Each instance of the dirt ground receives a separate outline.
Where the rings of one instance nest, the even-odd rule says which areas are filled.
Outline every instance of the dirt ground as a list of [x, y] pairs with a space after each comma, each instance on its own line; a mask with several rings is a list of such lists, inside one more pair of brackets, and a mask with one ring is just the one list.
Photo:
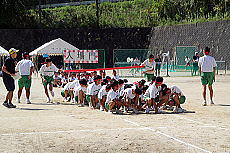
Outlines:
[[[230, 91], [230, 75], [226, 76], [218, 76], [214, 86], [215, 90], [215, 106], [202, 106], [201, 86], [199, 77], [171, 77], [165, 78], [165, 83], [169, 85], [177, 85], [182, 89], [188, 99], [182, 107], [189, 111], [195, 111], [195, 113], [168, 114], [146, 114], [118, 115], [102, 112], [98, 110], [92, 110], [87, 107], [77, 107], [76, 105], [64, 104], [47, 104], [40, 78], [33, 77], [31, 100], [32, 104], [25, 104], [24, 92], [20, 104], [15, 103], [16, 91], [15, 92], [14, 102], [18, 107], [15, 109], [8, 109], [0, 105], [0, 153], [53, 153], [100, 152], [133, 153], [138, 152], [161, 153], [172, 153], [215, 152], [217, 153], [230, 152]], [[1, 79], [0, 88], [1, 92], [0, 97], [3, 103], [6, 92]], [[61, 89], [56, 88], [54, 102], [62, 101], [60, 94]]]

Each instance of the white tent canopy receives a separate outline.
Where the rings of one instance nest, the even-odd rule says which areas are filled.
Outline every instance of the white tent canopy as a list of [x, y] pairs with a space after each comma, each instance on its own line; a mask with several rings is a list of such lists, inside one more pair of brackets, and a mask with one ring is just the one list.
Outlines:
[[9, 54], [9, 52], [7, 50], [0, 46], [0, 56], [8, 56]]
[[28, 55], [34, 56], [37, 55], [49, 54], [47, 55], [63, 55], [64, 50], [79, 50], [79, 49], [65, 41], [60, 38], [53, 40], [47, 43], [46, 43], [33, 51]]

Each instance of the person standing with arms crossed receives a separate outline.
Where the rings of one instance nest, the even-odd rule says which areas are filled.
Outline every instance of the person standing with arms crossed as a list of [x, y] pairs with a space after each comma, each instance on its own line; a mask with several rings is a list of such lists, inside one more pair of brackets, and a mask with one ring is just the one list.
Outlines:
[[211, 56], [209, 55], [210, 51], [210, 49], [211, 48], [207, 47], [204, 50], [204, 56], [200, 58], [198, 63], [199, 69], [201, 76], [201, 80], [203, 87], [203, 100], [204, 98], [203, 106], [207, 106], [206, 95], [206, 88], [207, 84], [210, 92], [210, 100], [211, 100], [210, 104], [212, 105], [214, 104], [213, 99], [213, 90], [212, 85], [214, 81], [215, 83], [215, 73], [217, 64], [216, 63], [215, 59]]
[[6, 96], [6, 98], [3, 104], [3, 106], [7, 107], [8, 108], [16, 108], [16, 106], [12, 104], [13, 92], [15, 89], [15, 83], [13, 77], [16, 76], [15, 68], [16, 64], [15, 58], [17, 57], [17, 52], [20, 51], [13, 48], [12, 47], [9, 51], [10, 57], [9, 57], [6, 59], [2, 68], [3, 74], [3, 82], [8, 92]]
[[30, 59], [29, 61], [29, 53], [25, 52], [24, 54], [23, 52], [23, 59], [17, 63], [16, 68], [16, 72], [19, 72], [21, 76], [21, 77], [18, 81], [18, 88], [19, 86], [18, 93], [18, 97], [17, 102], [20, 103], [20, 99], [22, 92], [22, 91], [25, 86], [26, 94], [26, 102], [27, 104], [31, 104], [30, 99], [29, 101], [30, 94], [31, 82], [32, 82], [31, 78], [34, 66], [34, 65]]

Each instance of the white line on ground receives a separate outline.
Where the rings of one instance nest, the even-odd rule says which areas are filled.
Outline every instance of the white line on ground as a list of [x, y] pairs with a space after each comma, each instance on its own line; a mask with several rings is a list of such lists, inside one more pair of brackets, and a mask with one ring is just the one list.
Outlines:
[[[144, 129], [156, 132], [156, 133], [164, 136], [174, 140], [175, 141], [176, 141], [185, 145], [188, 146], [192, 147], [207, 153], [213, 153], [209, 151], [194, 145], [178, 139], [172, 136], [171, 136], [159, 131], [156, 131], [156, 130], [149, 127], [144, 127], [141, 129]], [[126, 122], [131, 123], [135, 125], [140, 126], [139, 124], [132, 121], [125, 119], [121, 119], [124, 120]]]
[[139, 124], [126, 119], [122, 119], [125, 121], [134, 125], [139, 126], [141, 126]]

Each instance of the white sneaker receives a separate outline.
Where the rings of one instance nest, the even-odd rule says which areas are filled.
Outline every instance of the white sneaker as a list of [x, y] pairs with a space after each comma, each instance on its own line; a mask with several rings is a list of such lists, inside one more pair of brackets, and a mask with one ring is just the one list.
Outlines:
[[202, 105], [203, 106], [207, 106], [207, 102], [205, 100]]
[[51, 96], [54, 97], [54, 92], [52, 91], [50, 91]]
[[32, 104], [31, 103], [29, 99], [26, 99], [26, 103], [28, 104]]
[[92, 108], [92, 105], [90, 101], [89, 103], [89, 107]]
[[51, 101], [51, 99], [49, 98], [47, 98], [47, 103], [50, 103]]
[[84, 107], [84, 104], [79, 104], [78, 107]]
[[150, 113], [150, 108], [146, 108], [145, 113], [148, 114]]
[[20, 103], [20, 99], [17, 99], [17, 103]]
[[112, 112], [113, 111], [109, 110], [105, 113], [109, 113], [112, 114]]
[[100, 111], [104, 111], [104, 110], [102, 106], [100, 106]]
[[68, 99], [66, 98], [65, 97], [63, 101], [65, 102], [68, 102]]

